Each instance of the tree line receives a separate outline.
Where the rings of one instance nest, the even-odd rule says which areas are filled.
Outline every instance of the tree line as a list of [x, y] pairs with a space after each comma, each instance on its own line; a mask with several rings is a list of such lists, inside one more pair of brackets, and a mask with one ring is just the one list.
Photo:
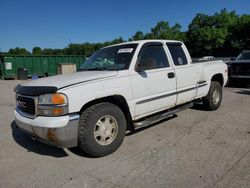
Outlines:
[[[141, 31], [137, 31], [134, 35], [129, 38], [128, 41], [148, 39], [156, 39], [179, 40], [184, 41], [193, 57], [200, 57], [205, 55], [222, 56], [235, 56], [241, 51], [250, 47], [250, 14], [237, 15], [235, 11], [229, 12], [224, 8], [220, 12], [213, 15], [208, 15], [200, 13], [195, 16], [188, 27], [188, 31], [182, 32], [180, 23], [172, 26], [166, 21], [159, 21], [149, 32], [145, 33]], [[34, 47], [31, 52], [30, 52], [23, 48], [15, 48], [8, 51], [9, 54], [20, 54], [25, 55], [29, 54], [38, 55], [82, 55], [88, 57], [96, 50], [105, 46], [120, 43], [126, 41], [121, 37], [118, 38], [111, 41], [100, 43], [72, 43], [62, 49], [57, 49]]]

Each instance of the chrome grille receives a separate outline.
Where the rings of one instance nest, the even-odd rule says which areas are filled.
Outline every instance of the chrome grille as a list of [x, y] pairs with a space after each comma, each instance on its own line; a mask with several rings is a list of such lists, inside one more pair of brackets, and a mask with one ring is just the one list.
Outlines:
[[18, 95], [17, 98], [17, 108], [22, 111], [31, 115], [35, 115], [36, 111], [35, 102], [34, 98], [25, 96]]

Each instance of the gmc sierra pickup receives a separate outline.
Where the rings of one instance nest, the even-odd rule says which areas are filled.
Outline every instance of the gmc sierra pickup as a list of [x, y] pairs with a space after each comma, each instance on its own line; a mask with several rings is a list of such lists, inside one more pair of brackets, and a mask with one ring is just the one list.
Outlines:
[[202, 101], [202, 105], [209, 110], [215, 110], [220, 106], [222, 99], [222, 89], [227, 82], [227, 66], [221, 61], [209, 61], [193, 63], [187, 49], [181, 41], [159, 40], [144, 40], [124, 43], [106, 47], [97, 51], [82, 64], [80, 71], [72, 74], [55, 76], [34, 80], [15, 87], [17, 105], [14, 114], [17, 126], [38, 140], [50, 144], [61, 147], [73, 147], [78, 146], [86, 153], [94, 157], [105, 156], [115, 151], [122, 143], [127, 130], [131, 130], [154, 123], [172, 115], [180, 110], [190, 107], [190, 103], [197, 100]]

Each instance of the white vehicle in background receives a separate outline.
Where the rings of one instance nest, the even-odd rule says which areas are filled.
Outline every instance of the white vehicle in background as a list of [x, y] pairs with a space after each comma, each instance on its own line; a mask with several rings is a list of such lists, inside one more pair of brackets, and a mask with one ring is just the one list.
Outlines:
[[202, 63], [193, 63], [187, 49], [181, 41], [160, 40], [144, 40], [124, 43], [106, 47], [95, 52], [81, 67], [81, 71], [72, 74], [55, 76], [31, 81], [15, 87], [17, 105], [14, 113], [17, 126], [40, 141], [61, 147], [73, 147], [78, 146], [85, 152], [91, 156], [98, 157], [107, 155], [115, 151], [122, 143], [125, 136], [126, 130], [131, 130], [154, 123], [168, 117], [181, 110], [190, 107], [193, 101], [201, 99], [203, 106], [209, 110], [215, 110], [220, 106], [222, 99], [222, 89], [227, 81], [227, 65], [221, 61], [209, 61]]
[[213, 56], [205, 56], [197, 60], [202, 61], [211, 61], [215, 60], [215, 57]]

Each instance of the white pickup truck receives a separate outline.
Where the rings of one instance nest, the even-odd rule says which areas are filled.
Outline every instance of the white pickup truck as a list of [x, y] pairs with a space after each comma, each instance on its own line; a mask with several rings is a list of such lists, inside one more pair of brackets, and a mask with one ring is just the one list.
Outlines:
[[86, 153], [94, 157], [105, 156], [115, 151], [122, 143], [127, 130], [131, 130], [154, 123], [172, 115], [182, 109], [189, 107], [191, 102], [198, 100], [202, 101], [202, 105], [209, 110], [215, 110], [219, 107], [222, 100], [222, 89], [227, 82], [227, 66], [222, 61], [202, 62], [193, 63], [187, 49], [182, 42], [169, 40], [145, 40], [124, 43], [106, 47], [95, 52], [81, 67], [80, 71], [72, 74], [51, 77], [34, 80], [15, 87], [17, 105], [14, 114], [17, 126], [39, 141], [61, 147], [73, 147], [78, 146]]

